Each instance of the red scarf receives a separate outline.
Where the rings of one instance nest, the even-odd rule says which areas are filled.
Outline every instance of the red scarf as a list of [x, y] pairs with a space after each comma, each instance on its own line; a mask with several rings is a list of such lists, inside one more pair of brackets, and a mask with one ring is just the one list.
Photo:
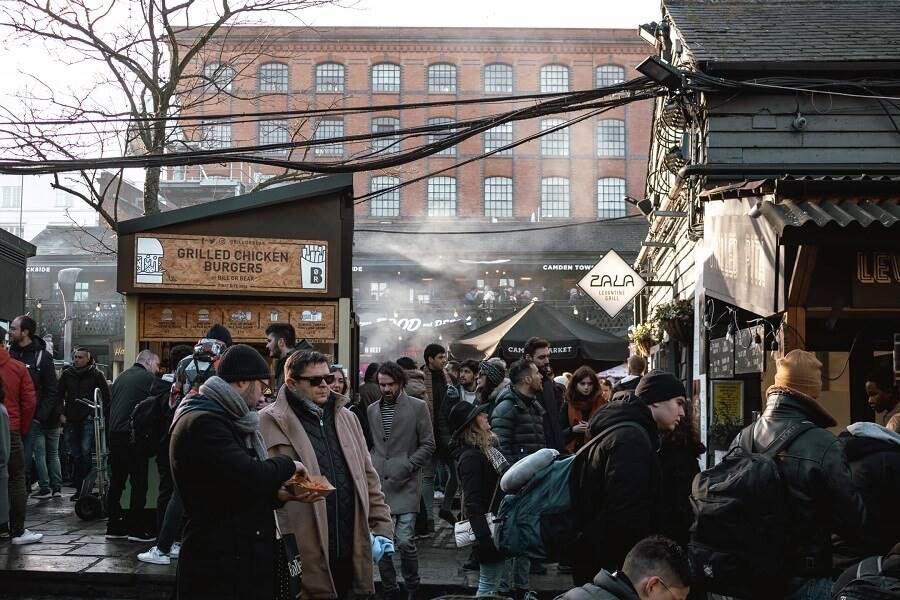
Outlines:
[[[573, 427], [583, 420], [588, 421], [605, 403], [602, 399], [599, 390], [592, 400], [572, 400], [567, 403], [567, 418], [570, 427]], [[566, 449], [569, 453], [573, 453], [585, 443], [585, 439], [583, 435], [581, 439], [574, 439], [566, 445]], [[585, 409], [590, 408], [587, 418], [584, 418]]]

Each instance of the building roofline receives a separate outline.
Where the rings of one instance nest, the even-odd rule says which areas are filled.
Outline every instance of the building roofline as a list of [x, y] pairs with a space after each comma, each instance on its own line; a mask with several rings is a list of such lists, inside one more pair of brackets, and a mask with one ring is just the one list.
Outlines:
[[22, 254], [27, 258], [35, 256], [37, 250], [36, 246], [21, 238], [5, 230], [0, 229], [0, 245], [4, 246], [17, 252]]
[[353, 183], [352, 174], [340, 174], [272, 188], [183, 208], [145, 216], [120, 222], [118, 226], [118, 235], [126, 235], [191, 221], [211, 218], [299, 200], [306, 198], [352, 190]]

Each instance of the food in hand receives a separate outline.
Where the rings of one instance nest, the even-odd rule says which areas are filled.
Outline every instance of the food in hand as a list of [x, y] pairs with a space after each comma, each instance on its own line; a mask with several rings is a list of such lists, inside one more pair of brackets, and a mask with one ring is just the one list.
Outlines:
[[319, 495], [323, 497], [336, 490], [325, 477], [320, 475], [313, 475], [308, 478], [303, 478], [297, 475], [295, 475], [285, 483], [286, 487], [296, 496], [307, 493], [311, 493]]

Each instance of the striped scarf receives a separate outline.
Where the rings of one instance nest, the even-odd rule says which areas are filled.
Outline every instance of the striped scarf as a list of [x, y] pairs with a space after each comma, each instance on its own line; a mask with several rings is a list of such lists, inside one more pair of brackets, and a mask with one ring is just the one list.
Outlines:
[[381, 403], [381, 418], [383, 427], [385, 434], [385, 439], [390, 438], [396, 406], [396, 400], [389, 402], [382, 398]]

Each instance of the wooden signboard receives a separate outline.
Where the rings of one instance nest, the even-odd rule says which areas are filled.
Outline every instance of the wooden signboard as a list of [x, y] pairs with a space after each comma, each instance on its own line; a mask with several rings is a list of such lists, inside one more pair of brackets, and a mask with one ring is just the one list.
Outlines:
[[229, 329], [235, 342], [261, 342], [265, 340], [265, 330], [271, 323], [289, 323], [294, 325], [298, 339], [305, 339], [312, 343], [335, 343], [337, 338], [337, 305], [333, 302], [268, 302], [212, 301], [207, 303], [176, 301], [146, 301], [141, 303], [141, 321], [140, 340], [145, 341], [165, 341], [186, 340], [195, 341], [203, 337], [213, 324], [221, 323]]
[[724, 337], [710, 340], [708, 356], [709, 364], [708, 374], [711, 379], [729, 379], [733, 377], [734, 373], [734, 342]]
[[134, 288], [141, 289], [205, 290], [219, 292], [251, 291], [258, 293], [326, 293], [328, 284], [327, 267], [328, 243], [324, 241], [150, 233], [135, 235]]

